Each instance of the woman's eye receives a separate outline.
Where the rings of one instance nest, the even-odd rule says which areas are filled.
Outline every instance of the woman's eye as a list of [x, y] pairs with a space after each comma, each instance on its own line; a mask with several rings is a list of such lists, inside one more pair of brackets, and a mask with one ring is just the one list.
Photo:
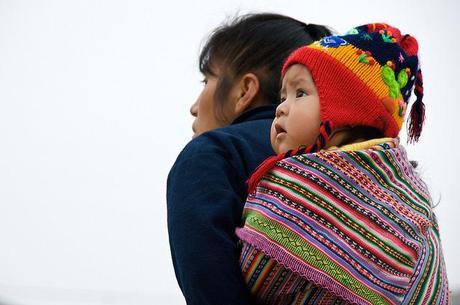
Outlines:
[[207, 78], [205, 78], [202, 80], [200, 81], [205, 85], [206, 85], [208, 81]]
[[286, 97], [281, 97], [280, 99], [280, 103], [283, 103], [286, 99]]
[[306, 92], [302, 90], [297, 90], [296, 94], [296, 98], [298, 98], [302, 97], [307, 96]]

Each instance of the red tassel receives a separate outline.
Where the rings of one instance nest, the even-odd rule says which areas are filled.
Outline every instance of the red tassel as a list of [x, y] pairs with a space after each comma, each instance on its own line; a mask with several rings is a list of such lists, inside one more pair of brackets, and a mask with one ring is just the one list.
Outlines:
[[283, 153], [273, 156], [272, 156], [266, 159], [258, 166], [254, 172], [250, 177], [247, 182], [248, 184], [248, 194], [250, 194], [254, 192], [258, 183], [267, 172], [275, 166], [276, 162], [277, 162], [285, 158], [287, 153]]
[[417, 73], [417, 77], [414, 92], [417, 98], [411, 108], [409, 119], [408, 129], [409, 143], [417, 142], [419, 139], [425, 119], [425, 106], [423, 102], [423, 82], [422, 73], [420, 69]]

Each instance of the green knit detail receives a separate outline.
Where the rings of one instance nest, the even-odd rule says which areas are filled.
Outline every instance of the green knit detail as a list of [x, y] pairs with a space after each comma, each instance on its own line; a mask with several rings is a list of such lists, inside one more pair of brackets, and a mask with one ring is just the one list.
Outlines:
[[339, 265], [325, 255], [319, 250], [302, 239], [302, 240], [295, 234], [286, 228], [256, 212], [246, 211], [244, 218], [247, 226], [251, 227], [261, 233], [272, 241], [285, 248], [312, 267], [316, 269], [320, 270], [358, 295], [367, 300], [372, 304], [377, 305], [391, 304], [380, 295], [375, 293], [357, 280]]

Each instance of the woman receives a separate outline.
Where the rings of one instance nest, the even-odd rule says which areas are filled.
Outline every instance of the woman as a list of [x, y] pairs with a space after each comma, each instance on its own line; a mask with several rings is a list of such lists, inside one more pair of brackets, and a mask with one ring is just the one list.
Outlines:
[[315, 25], [307, 25], [289, 17], [273, 14], [254, 14], [240, 17], [215, 30], [203, 48], [199, 60], [200, 71], [204, 74], [204, 89], [191, 108], [191, 114], [196, 117], [193, 124], [194, 138], [179, 155], [169, 174], [167, 194], [169, 236], [172, 256], [178, 282], [188, 304], [249, 304], [249, 295], [238, 264], [239, 250], [234, 230], [240, 224], [242, 211], [247, 194], [245, 180], [264, 159], [273, 154], [269, 138], [270, 126], [279, 97], [280, 69], [287, 55], [293, 50], [330, 34], [326, 27]]

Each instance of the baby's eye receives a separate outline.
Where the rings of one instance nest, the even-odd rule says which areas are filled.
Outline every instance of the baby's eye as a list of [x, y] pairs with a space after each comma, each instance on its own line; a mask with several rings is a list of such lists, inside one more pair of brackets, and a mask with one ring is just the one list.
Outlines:
[[280, 102], [281, 103], [283, 103], [286, 99], [286, 97], [282, 96], [281, 95]]
[[296, 98], [298, 98], [302, 97], [307, 96], [306, 92], [304, 90], [298, 89], [300, 90], [297, 90], [296, 94]]

